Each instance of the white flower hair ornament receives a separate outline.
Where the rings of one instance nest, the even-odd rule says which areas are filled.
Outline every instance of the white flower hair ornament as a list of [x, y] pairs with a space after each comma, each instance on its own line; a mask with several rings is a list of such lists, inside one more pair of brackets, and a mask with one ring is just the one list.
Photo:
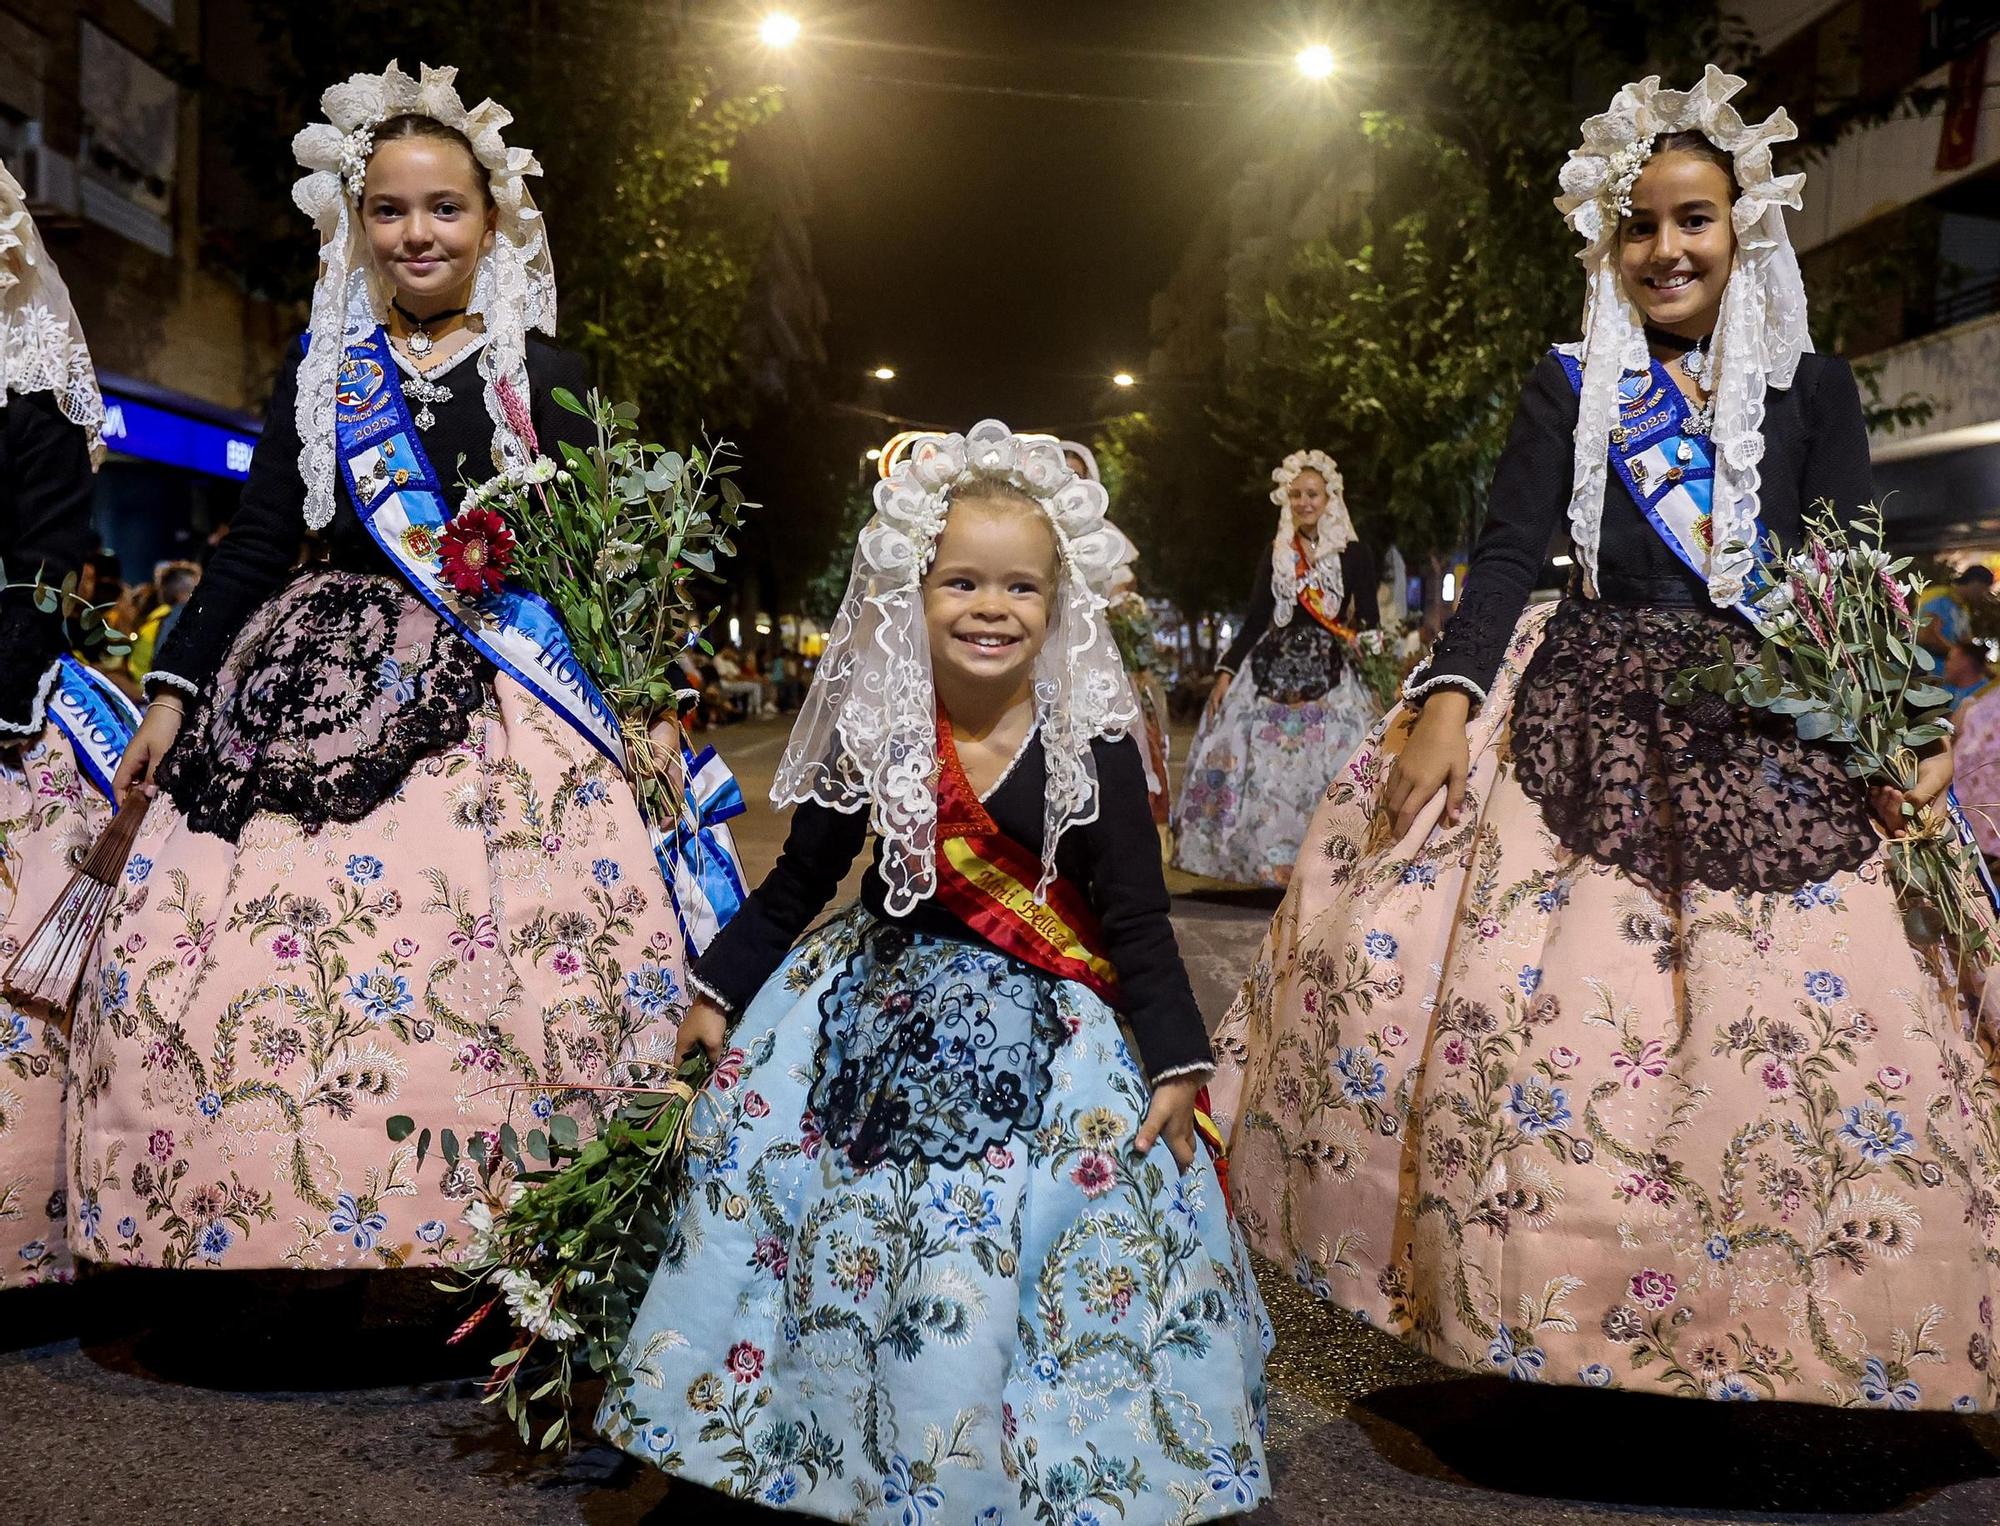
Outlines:
[[1662, 136], [1695, 131], [1731, 157], [1737, 192], [1730, 214], [1737, 245], [1711, 346], [1714, 375], [1712, 441], [1716, 457], [1708, 589], [1718, 608], [1740, 600], [1752, 562], [1758, 515], [1766, 388], [1790, 388], [1802, 353], [1811, 349], [1803, 277], [1784, 220], [1784, 210], [1800, 208], [1805, 176], [1774, 173], [1772, 148], [1797, 136], [1782, 108], [1760, 123], [1746, 124], [1731, 103], [1746, 82], [1710, 64], [1692, 91], [1662, 91], [1656, 75], [1621, 88], [1605, 112], [1583, 123], [1583, 141], [1563, 167], [1556, 205], [1586, 245], [1580, 255], [1588, 276], [1581, 350], [1583, 378], [1575, 436], [1569, 530], [1588, 591], [1596, 592], [1603, 499], [1609, 472], [1609, 432], [1618, 420], [1618, 384], [1625, 372], [1650, 367], [1641, 314], [1623, 287], [1615, 254], [1620, 222], [1630, 212], [1632, 191]]
[[[1340, 555], [1357, 537], [1344, 497], [1344, 481], [1331, 456], [1319, 449], [1303, 449], [1290, 453], [1271, 474], [1273, 486], [1269, 496], [1281, 511], [1272, 544], [1272, 591], [1275, 601], [1274, 622], [1281, 627], [1291, 623], [1301, 589], [1315, 586], [1330, 609], [1337, 610], [1345, 595]], [[1296, 478], [1307, 469], [1317, 472], [1326, 485], [1327, 503], [1316, 526], [1313, 562], [1304, 578], [1299, 576], [1295, 545], [1296, 529], [1290, 509], [1289, 490]]]
[[455, 87], [456, 68], [423, 66], [414, 79], [392, 62], [380, 75], [358, 74], [327, 89], [320, 101], [327, 120], [307, 126], [292, 140], [295, 159], [308, 173], [293, 186], [294, 203], [313, 220], [320, 239], [320, 273], [312, 297], [309, 348], [299, 370], [296, 407], [307, 527], [318, 530], [331, 520], [338, 481], [334, 436], [336, 382], [345, 347], [385, 320], [391, 291], [373, 269], [357, 210], [378, 127], [391, 117], [409, 114], [431, 118], [465, 135], [486, 178], [496, 214], [495, 237], [480, 261], [468, 310], [485, 324], [485, 344], [477, 362], [494, 431], [494, 465], [503, 469], [525, 465], [530, 453], [509, 427], [498, 388], [507, 381], [520, 398], [527, 399], [526, 334], [531, 329], [554, 335], [558, 302], [544, 226], [524, 178], [542, 171], [533, 153], [503, 141], [512, 114], [489, 99], [466, 109]]
[[106, 455], [102, 434], [104, 411], [95, 371], [69, 292], [46, 249], [26, 204], [25, 192], [4, 165], [0, 163], [0, 408], [10, 395], [49, 391], [65, 417], [86, 432], [93, 471]]
[[1056, 849], [1064, 831], [1097, 818], [1098, 786], [1091, 742], [1123, 736], [1137, 721], [1137, 704], [1102, 611], [1127, 544], [1105, 519], [1106, 491], [1070, 470], [1056, 441], [1020, 435], [998, 420], [985, 420], [965, 434], [921, 435], [874, 490], [875, 511], [858, 538], [849, 585], [770, 791], [778, 807], [813, 802], [848, 813], [867, 810], [882, 847], [879, 868], [891, 913], [903, 914], [936, 891], [937, 706], [921, 584], [956, 499], [985, 484], [1003, 484], [1035, 500], [1052, 528], [1059, 558], [1058, 585], [1051, 595], [1049, 633], [1034, 670], [1037, 722], [1048, 771], [1039, 895], [1053, 881]]

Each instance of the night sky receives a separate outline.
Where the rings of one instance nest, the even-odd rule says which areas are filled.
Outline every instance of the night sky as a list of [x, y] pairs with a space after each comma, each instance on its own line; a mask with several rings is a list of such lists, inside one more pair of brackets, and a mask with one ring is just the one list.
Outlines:
[[[1326, 89], [1297, 81], [1290, 60], [1302, 43], [1333, 37], [1296, 7], [1257, 0], [1072, 0], [1067, 5], [1030, 0], [912, 0], [793, 9], [807, 29], [783, 68], [810, 145], [816, 200], [810, 235], [830, 305], [831, 396], [958, 428], [992, 414], [1022, 427], [1072, 427], [1144, 404], [1144, 388], [1120, 394], [1107, 381], [1121, 367], [1144, 374], [1150, 296], [1164, 286], [1208, 209], [1264, 133], [1284, 130], [1286, 113], [1332, 109]], [[886, 386], [863, 379], [880, 362], [896, 366], [900, 377]], [[1047, 99], [993, 91], [1129, 98], [1123, 101]], [[971, 88], [952, 92], [899, 82], [915, 79]]]

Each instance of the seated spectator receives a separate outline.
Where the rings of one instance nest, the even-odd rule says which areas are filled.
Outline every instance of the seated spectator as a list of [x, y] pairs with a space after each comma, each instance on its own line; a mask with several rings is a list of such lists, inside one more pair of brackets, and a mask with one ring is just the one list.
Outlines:
[[763, 706], [763, 685], [745, 674], [740, 654], [735, 647], [725, 647], [716, 652], [715, 663], [718, 681], [724, 703], [739, 707], [744, 717], [753, 718], [761, 713]]

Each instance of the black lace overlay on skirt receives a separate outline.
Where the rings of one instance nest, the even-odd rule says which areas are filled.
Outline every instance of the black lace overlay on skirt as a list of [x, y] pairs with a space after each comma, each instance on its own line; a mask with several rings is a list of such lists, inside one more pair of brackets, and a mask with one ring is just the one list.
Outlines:
[[1878, 846], [1862, 785], [1846, 776], [1830, 747], [1800, 742], [1790, 722], [1707, 695], [1684, 707], [1667, 704], [1664, 697], [1682, 667], [1713, 659], [1719, 637], [1749, 634], [1739, 618], [1717, 610], [1624, 605], [1569, 599], [1555, 613], [1518, 686], [1512, 717], [1512, 755], [1518, 780], [1564, 847], [1616, 867], [1670, 896], [1695, 883], [1719, 890], [1787, 891], [1858, 868]]
[[1344, 668], [1344, 643], [1302, 611], [1297, 611], [1289, 625], [1272, 627], [1259, 639], [1250, 656], [1249, 665], [1259, 695], [1282, 704], [1300, 704], [1322, 698], [1338, 683]]
[[490, 694], [493, 668], [395, 577], [309, 568], [257, 609], [233, 644], [215, 679], [195, 704], [176, 744], [162, 765], [159, 782], [195, 829], [235, 841], [253, 813], [272, 810], [293, 817], [307, 829], [361, 820], [394, 794], [417, 761], [462, 741]]
[[1069, 1032], [1056, 1000], [1057, 979], [983, 945], [915, 934], [892, 924], [873, 922], [819, 1002], [821, 1021], [811, 1105], [828, 1145], [865, 1170], [885, 1160], [907, 1163], [923, 1160], [954, 1169], [1013, 1136], [1037, 1128], [1048, 1096], [1052, 1059]]

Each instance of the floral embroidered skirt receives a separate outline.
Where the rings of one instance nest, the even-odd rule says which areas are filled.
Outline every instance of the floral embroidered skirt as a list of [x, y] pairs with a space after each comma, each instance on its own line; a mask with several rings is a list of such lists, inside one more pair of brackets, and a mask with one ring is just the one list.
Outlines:
[[1340, 767], [1364, 740], [1380, 714], [1372, 696], [1347, 666], [1332, 687], [1314, 698], [1290, 699], [1266, 694], [1247, 663], [1244, 672], [1233, 680], [1218, 712], [1201, 726], [1192, 744], [1174, 816], [1174, 865], [1187, 872], [1238, 884], [1279, 885], [1297, 858], [1316, 807]]
[[[62, 1134], [62, 1089], [69, 1048], [60, 1029], [37, 1013], [20, 1010], [0, 994], [0, 1289], [69, 1278], [72, 1266], [64, 1234], [65, 1201]], [[73, 872], [111, 815], [109, 803], [80, 773], [70, 741], [53, 725], [25, 748], [0, 750], [0, 834], [6, 841], [0, 860], [0, 966], [10, 961], [64, 891]]]
[[[514, 680], [501, 674], [477, 694], [463, 738], [418, 758], [362, 818], [307, 830], [292, 814], [257, 808], [234, 839], [198, 830], [163, 792], [137, 840], [75, 1022], [69, 1109], [69, 1238], [77, 1255], [104, 1262], [183, 1268], [379, 1268], [441, 1260], [461, 1246], [479, 1136], [548, 1112], [564, 1086], [614, 1084], [670, 1067], [674, 1027], [685, 1006], [681, 938], [633, 794], [616, 768]], [[297, 599], [286, 620], [253, 620], [226, 663], [221, 693], [256, 666], [258, 642], [296, 641], [328, 576], [307, 576], [274, 601]], [[418, 687], [424, 652], [395, 646], [428, 628], [407, 594], [382, 625], [384, 684]], [[414, 1138], [392, 1143], [385, 1123], [400, 1113], [433, 1135], [421, 1166]], [[439, 1150], [446, 1128], [467, 1147], [454, 1163]], [[212, 722], [206, 696], [189, 729]]]
[[[1412, 719], [1400, 710], [1329, 791], [1259, 960], [1218, 1036], [1217, 1114], [1231, 1143], [1232, 1195], [1247, 1236], [1309, 1288], [1459, 1368], [1530, 1380], [1719, 1399], [1775, 1399], [1896, 1408], [1993, 1409], [1993, 1297], [2000, 1288], [2000, 1071], [1947, 962], [1909, 940], [1879, 849], [1854, 850], [1861, 803], [1818, 758], [1738, 717], [1671, 713], [1654, 704], [1673, 664], [1657, 661], [1663, 611], [1630, 620], [1544, 608], [1529, 612], [1471, 729], [1472, 768], [1459, 825], [1439, 829], [1440, 803], [1393, 843], [1373, 814], [1384, 774]], [[1571, 674], [1568, 721], [1552, 727], [1547, 691], [1515, 705], [1539, 649], [1601, 647], [1597, 681]], [[1538, 802], [1524, 785], [1531, 730], [1542, 771], [1556, 732], [1597, 739], [1602, 761], [1570, 760], [1571, 798]], [[1787, 885], [1721, 889], [1692, 876], [1668, 895], [1647, 878], [1676, 863], [1754, 881], [1782, 862], [1802, 877]], [[1609, 826], [1622, 795], [1637, 826], [1622, 852]], [[1735, 836], [1756, 859], [1723, 872], [1716, 846]], [[1678, 858], [1661, 822], [1696, 822]], [[1632, 737], [1650, 735], [1653, 763], [1635, 766]], [[1587, 850], [1563, 845], [1571, 831], [1599, 833]]]
[[772, 1507], [853, 1523], [1129, 1520], [1188, 1523], [1247, 1511], [1270, 1492], [1263, 1450], [1263, 1368], [1270, 1327], [1206, 1153], [1182, 1176], [1163, 1142], [1142, 1158], [1129, 1148], [1149, 1095], [1110, 1009], [1079, 985], [1055, 981], [983, 946], [912, 935], [856, 908], [807, 937], [749, 1007], [694, 1119], [689, 1195], [679, 1207], [679, 1247], [663, 1261], [639, 1310], [626, 1358], [636, 1382], [608, 1395], [598, 1425], [631, 1454], [683, 1478]]

